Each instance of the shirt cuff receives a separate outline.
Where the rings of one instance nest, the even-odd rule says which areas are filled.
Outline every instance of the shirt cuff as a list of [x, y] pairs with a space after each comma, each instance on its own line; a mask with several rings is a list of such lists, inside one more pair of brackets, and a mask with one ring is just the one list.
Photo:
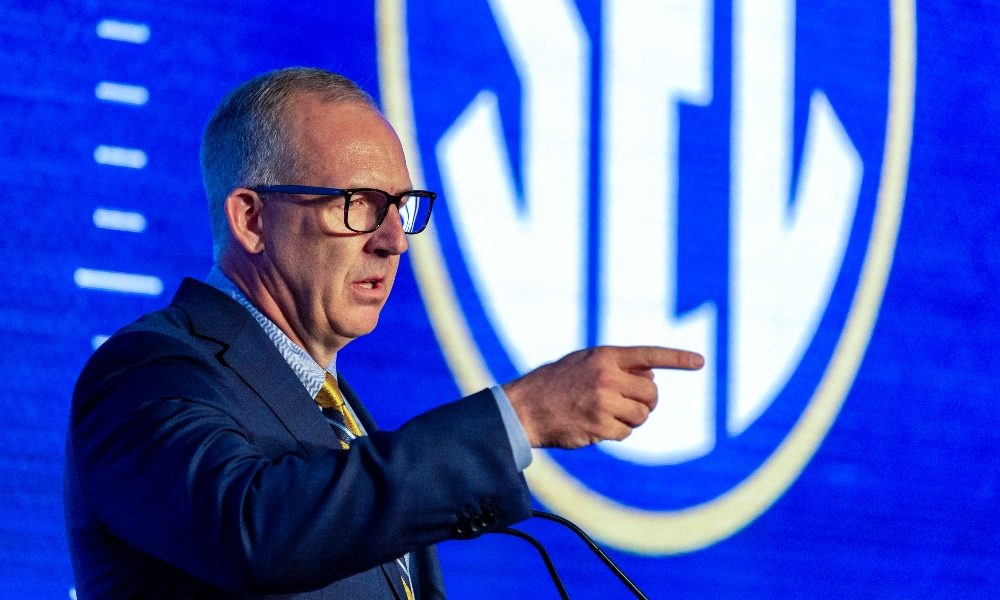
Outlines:
[[522, 471], [529, 466], [532, 460], [532, 450], [526, 434], [506, 394], [500, 385], [495, 385], [489, 389], [493, 395], [501, 415], [512, 451], [515, 464], [518, 470]]

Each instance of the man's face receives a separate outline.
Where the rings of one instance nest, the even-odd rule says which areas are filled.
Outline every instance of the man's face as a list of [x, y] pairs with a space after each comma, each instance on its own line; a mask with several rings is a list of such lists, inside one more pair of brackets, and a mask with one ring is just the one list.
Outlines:
[[[300, 338], [314, 338], [330, 348], [338, 349], [352, 339], [372, 331], [393, 284], [400, 255], [409, 247], [395, 207], [391, 207], [382, 225], [375, 232], [360, 234], [343, 230], [343, 209], [335, 210], [331, 203], [269, 202], [265, 196], [263, 209], [264, 237], [263, 266], [280, 307]], [[279, 183], [341, 188], [373, 187], [395, 194], [412, 189], [400, 142], [387, 122], [372, 108], [360, 103], [329, 104], [310, 94], [300, 94], [293, 102], [289, 114], [290, 138], [305, 170], [296, 180]]]

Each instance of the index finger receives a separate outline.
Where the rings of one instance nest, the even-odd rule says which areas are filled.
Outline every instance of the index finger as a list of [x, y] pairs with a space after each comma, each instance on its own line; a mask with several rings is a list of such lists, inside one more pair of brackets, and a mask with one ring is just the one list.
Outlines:
[[624, 369], [630, 370], [639, 369], [665, 369], [698, 370], [705, 364], [704, 356], [696, 352], [679, 349], [655, 346], [633, 346], [616, 348], [618, 355], [618, 365]]

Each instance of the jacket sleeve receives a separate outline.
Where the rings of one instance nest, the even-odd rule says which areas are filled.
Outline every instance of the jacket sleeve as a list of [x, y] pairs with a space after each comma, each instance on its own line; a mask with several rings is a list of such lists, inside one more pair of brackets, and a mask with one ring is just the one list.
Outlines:
[[250, 420], [274, 418], [265, 412], [243, 410], [228, 396], [233, 391], [220, 381], [219, 366], [182, 341], [158, 334], [143, 333], [146, 339], [129, 339], [129, 347], [157, 348], [156, 355], [133, 359], [128, 367], [111, 366], [115, 361], [85, 371], [75, 393], [70, 436], [71, 451], [84, 499], [106, 527], [126, 543], [214, 585], [235, 592], [309, 590], [388, 561], [408, 551], [453, 537], [469, 537], [528, 517], [530, 502], [524, 479], [516, 469], [498, 409], [488, 390], [426, 412], [391, 432], [375, 432], [354, 442], [349, 450], [290, 448], [281, 454], [261, 451], [266, 442]]

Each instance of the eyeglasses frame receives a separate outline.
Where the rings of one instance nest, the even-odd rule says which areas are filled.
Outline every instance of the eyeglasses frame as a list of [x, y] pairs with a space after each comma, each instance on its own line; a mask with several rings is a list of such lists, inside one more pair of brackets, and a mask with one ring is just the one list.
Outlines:
[[[395, 205], [399, 212], [403, 198], [414, 195], [427, 199], [429, 203], [427, 220], [419, 230], [404, 232], [408, 235], [414, 235], [422, 232], [427, 226], [437, 193], [426, 190], [411, 190], [398, 194], [392, 194], [376, 188], [331, 188], [290, 184], [253, 186], [246, 188], [258, 193], [273, 193], [295, 195], [315, 195], [329, 197], [344, 197], [344, 225], [351, 231], [358, 233], [372, 233], [380, 227], [389, 211], [390, 206]], [[351, 195], [361, 192], [378, 192], [386, 197], [387, 201], [382, 210], [377, 213], [374, 227], [369, 230], [361, 230], [351, 227], [348, 220]], [[321, 202], [326, 198], [317, 198], [305, 202]]]

